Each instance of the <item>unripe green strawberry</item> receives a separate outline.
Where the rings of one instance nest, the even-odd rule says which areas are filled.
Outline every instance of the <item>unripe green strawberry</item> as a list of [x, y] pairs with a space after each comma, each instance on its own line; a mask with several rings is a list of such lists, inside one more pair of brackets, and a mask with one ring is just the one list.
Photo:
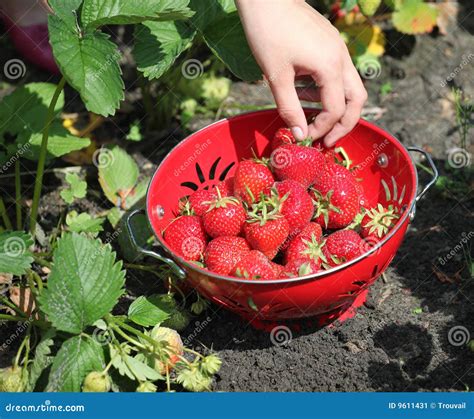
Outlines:
[[381, 0], [358, 0], [358, 4], [362, 13], [366, 16], [368, 17], [373, 16], [379, 7], [381, 3]]
[[22, 369], [18, 367], [8, 367], [0, 370], [0, 392], [22, 392], [24, 389], [24, 385], [22, 379]]
[[188, 325], [190, 321], [189, 315], [185, 311], [175, 310], [169, 318], [162, 323], [162, 327], [163, 326], [179, 331], [180, 331], [186, 328]]
[[84, 392], [109, 392], [111, 388], [111, 381], [109, 375], [105, 373], [97, 371], [93, 371], [88, 374], [84, 380], [82, 390]]
[[157, 386], [152, 383], [153, 382], [146, 381], [144, 382], [143, 382], [136, 388], [136, 392], [143, 392], [152, 393], [157, 391]]

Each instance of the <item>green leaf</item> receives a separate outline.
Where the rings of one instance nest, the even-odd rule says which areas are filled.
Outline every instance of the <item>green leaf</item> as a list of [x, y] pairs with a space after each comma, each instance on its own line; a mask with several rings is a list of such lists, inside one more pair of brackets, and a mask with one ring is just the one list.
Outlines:
[[120, 55], [115, 44], [109, 40], [109, 36], [101, 32], [96, 31], [92, 32], [88, 31], [80, 35], [75, 31], [70, 29], [66, 23], [57, 16], [49, 15], [48, 20], [49, 38], [56, 61], [62, 73], [70, 85], [78, 91], [87, 109], [92, 112], [105, 116], [114, 114], [124, 96], [123, 90], [124, 86], [118, 62]]
[[225, 18], [228, 14], [236, 12], [237, 10], [234, 0], [209, 0], [205, 1], [199, 0], [190, 0], [190, 7], [195, 13], [190, 20], [193, 25], [201, 31], [204, 31], [207, 27], [212, 26], [215, 22]]
[[128, 195], [138, 180], [139, 170], [137, 165], [133, 158], [124, 150], [117, 146], [107, 148], [103, 148], [98, 158], [99, 178], [99, 182], [107, 198], [115, 205], [121, 204], [123, 199]]
[[110, 245], [104, 245], [98, 240], [90, 239], [85, 236], [74, 233], [65, 233], [58, 241], [53, 257], [53, 266], [48, 279], [48, 286], [42, 293], [39, 298], [40, 307], [54, 326], [60, 330], [72, 333], [79, 333], [109, 312], [116, 304], [123, 291], [125, 273], [121, 269], [123, 264], [115, 261], [115, 254], [111, 249]]
[[193, 12], [188, 8], [189, 0], [149, 0], [145, 1], [139, 0], [84, 0], [81, 17], [82, 24], [87, 28], [95, 28], [102, 25], [134, 24], [149, 20], [173, 20], [186, 18], [192, 16]]
[[53, 362], [46, 391], [53, 392], [77, 392], [81, 391], [82, 384], [85, 377], [89, 372], [96, 371], [102, 371], [105, 367], [103, 348], [91, 338], [86, 336], [74, 336], [63, 343]]
[[33, 239], [29, 234], [19, 231], [6, 231], [1, 233], [0, 234], [0, 273], [8, 273], [16, 275], [23, 275], [33, 262], [33, 257], [30, 248], [34, 243]]
[[56, 330], [52, 328], [46, 330], [41, 338], [41, 340], [36, 347], [33, 360], [29, 367], [28, 380], [28, 387], [27, 391], [34, 391], [38, 380], [41, 375], [45, 369], [49, 367], [52, 363], [54, 358], [51, 354], [51, 350], [54, 343], [53, 339], [56, 335]]
[[143, 198], [145, 197], [150, 181], [150, 178], [147, 177], [136, 184], [137, 185], [124, 196], [125, 204], [123, 207], [126, 209], [130, 209]]
[[142, 361], [125, 353], [118, 353], [115, 347], [110, 347], [110, 354], [112, 361], [112, 365], [118, 370], [119, 374], [126, 376], [133, 380], [145, 381], [148, 380], [155, 381], [163, 378], [159, 373]]
[[170, 301], [167, 295], [152, 295], [148, 297], [140, 296], [129, 306], [128, 315], [129, 319], [139, 325], [147, 327], [148, 326], [153, 326], [164, 321], [170, 317], [170, 316], [174, 311], [176, 306], [177, 305]]
[[72, 30], [77, 30], [77, 11], [81, 5], [83, 0], [48, 0], [49, 5], [53, 10], [55, 15], [59, 18]]
[[95, 237], [99, 232], [103, 231], [102, 225], [106, 218], [99, 217], [95, 218], [86, 213], [82, 213], [78, 214], [76, 211], [72, 211], [66, 215], [66, 223], [71, 231], [79, 233], [82, 232], [90, 233]]
[[227, 65], [231, 72], [241, 79], [248, 81], [255, 81], [262, 78], [262, 72], [255, 60], [246, 40], [245, 36], [238, 13], [234, 12], [222, 19], [217, 21], [211, 26], [207, 27], [203, 33], [204, 40], [216, 56]]
[[405, 0], [395, 11], [392, 16], [393, 23], [396, 29], [401, 32], [407, 34], [417, 34], [431, 32], [436, 24], [437, 18], [437, 9], [423, 2], [423, 0]]
[[87, 191], [87, 183], [80, 178], [77, 174], [73, 173], [67, 173], [65, 179], [70, 186], [68, 189], [61, 190], [60, 195], [64, 199], [66, 203], [71, 204], [75, 198], [85, 198]]
[[161, 77], [172, 65], [180, 54], [190, 46], [191, 42], [195, 35], [196, 31], [190, 28], [186, 23], [180, 22], [146, 22], [141, 25], [137, 25], [135, 29], [135, 43], [133, 53], [137, 63], [137, 68], [149, 79], [155, 79]]
[[341, 10], [348, 12], [352, 11], [357, 4], [357, 0], [342, 0], [341, 3]]

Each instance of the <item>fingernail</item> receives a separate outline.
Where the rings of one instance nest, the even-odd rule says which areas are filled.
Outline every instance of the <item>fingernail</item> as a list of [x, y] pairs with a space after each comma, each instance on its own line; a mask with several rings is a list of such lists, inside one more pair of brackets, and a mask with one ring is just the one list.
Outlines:
[[302, 140], [304, 139], [304, 135], [302, 130], [301, 128], [296, 126], [297, 127], [291, 127], [291, 131], [293, 135], [296, 140]]

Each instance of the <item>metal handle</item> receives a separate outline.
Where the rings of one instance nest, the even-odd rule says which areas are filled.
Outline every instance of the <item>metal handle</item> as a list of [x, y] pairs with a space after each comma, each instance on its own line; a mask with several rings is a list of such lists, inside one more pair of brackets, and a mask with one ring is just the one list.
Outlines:
[[155, 258], [168, 265], [172, 270], [180, 279], [185, 279], [186, 275], [185, 271], [178, 266], [173, 260], [164, 256], [159, 253], [142, 247], [138, 244], [135, 236], [134, 235], [133, 228], [131, 224], [131, 221], [134, 216], [145, 213], [144, 209], [136, 209], [126, 215], [126, 221], [125, 221], [127, 232], [133, 245], [136, 249], [136, 250], [145, 255]]
[[410, 220], [414, 219], [416, 211], [416, 204], [437, 181], [439, 174], [435, 164], [430, 154], [421, 148], [415, 146], [411, 146], [406, 148], [408, 149], [406, 150], [415, 152], [420, 153], [424, 156], [430, 167], [433, 173], [431, 180], [424, 186], [420, 192], [418, 192], [410, 214]]

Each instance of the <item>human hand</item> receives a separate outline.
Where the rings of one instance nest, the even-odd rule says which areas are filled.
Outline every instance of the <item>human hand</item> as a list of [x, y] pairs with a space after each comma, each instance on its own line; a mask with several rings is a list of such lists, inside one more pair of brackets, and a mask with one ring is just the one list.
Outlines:
[[[351, 131], [359, 119], [367, 94], [359, 75], [352, 62], [345, 44], [336, 28], [325, 18], [302, 0], [236, 0], [236, 2], [249, 45], [256, 59], [269, 83], [281, 117], [291, 129], [296, 139], [303, 139], [309, 136], [315, 139], [324, 137], [324, 142], [327, 147], [333, 146], [337, 140]], [[299, 99], [310, 101], [321, 101], [323, 108], [312, 123], [308, 124]], [[295, 88], [295, 78], [311, 77], [318, 87]]]

